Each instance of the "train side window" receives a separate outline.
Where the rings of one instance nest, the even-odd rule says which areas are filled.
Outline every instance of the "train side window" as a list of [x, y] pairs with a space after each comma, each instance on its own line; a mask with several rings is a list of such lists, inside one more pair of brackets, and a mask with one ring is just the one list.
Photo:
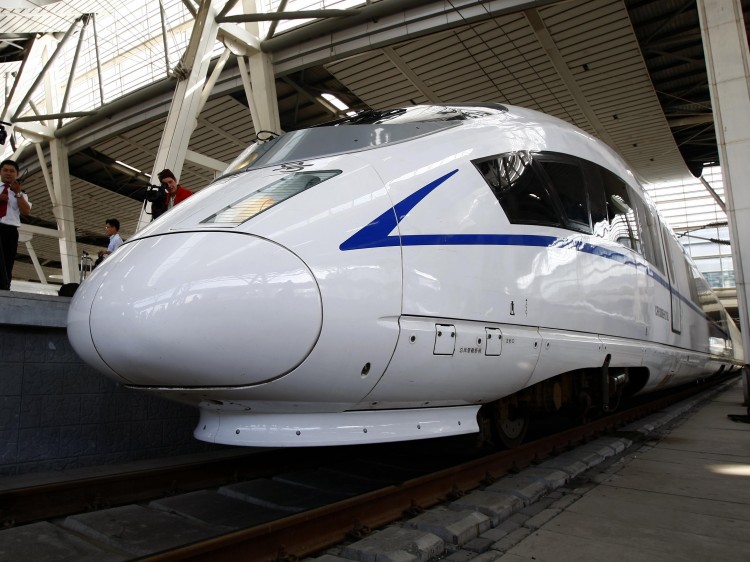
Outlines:
[[562, 223], [552, 198], [540, 176], [533, 169], [531, 155], [524, 151], [518, 151], [473, 161], [474, 165], [485, 180], [497, 198], [511, 223], [518, 224], [539, 224], [561, 227]]
[[685, 261], [688, 274], [691, 298], [695, 304], [702, 309], [707, 319], [709, 337], [721, 340], [726, 339], [728, 330], [725, 310], [715, 293], [714, 293], [703, 276], [692, 261], [686, 259]]
[[556, 160], [541, 159], [537, 159], [546, 174], [562, 206], [567, 226], [572, 229], [591, 233], [588, 201], [584, 176], [581, 168], [576, 162], [565, 162]]
[[684, 263], [687, 275], [690, 297], [693, 303], [700, 307], [701, 305], [701, 298], [698, 283], [702, 278], [696, 267], [692, 263], [685, 253], [684, 258]]
[[641, 241], [635, 214], [630, 202], [630, 198], [626, 184], [611, 172], [602, 168], [601, 173], [606, 198], [607, 214], [611, 228], [605, 237], [642, 254]]
[[655, 212], [639, 195], [633, 194], [631, 198], [635, 205], [638, 222], [641, 227], [642, 245], [644, 256], [649, 262], [664, 273], [664, 256], [659, 241], [659, 236], [658, 223]]

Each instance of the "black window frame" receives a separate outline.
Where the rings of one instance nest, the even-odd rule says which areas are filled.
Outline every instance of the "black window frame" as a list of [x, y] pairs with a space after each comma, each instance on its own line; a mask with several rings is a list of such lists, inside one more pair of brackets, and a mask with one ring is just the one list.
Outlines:
[[[532, 161], [536, 165], [538, 173], [543, 176], [551, 193], [559, 208], [566, 229], [593, 235], [589, 190], [589, 183], [582, 159], [559, 153], [547, 152], [541, 152], [536, 154]], [[550, 175], [549, 170], [544, 166], [548, 163], [569, 166], [579, 172], [582, 183], [586, 218], [586, 223], [572, 218], [568, 215], [567, 207], [561, 195], [560, 182]]]
[[[526, 151], [510, 151], [472, 160], [473, 165], [493, 193], [503, 209], [507, 218], [511, 224], [525, 224], [558, 228], [564, 228], [564, 224], [561, 205], [550, 189], [549, 183], [534, 162], [536, 155]], [[511, 200], [510, 195], [514, 195], [513, 190], [518, 186], [519, 180], [526, 184], [522, 188], [526, 194], [530, 182], [537, 182], [532, 186], [539, 189], [531, 193], [541, 202], [541, 209], [546, 205], [550, 206], [544, 209], [550, 220], [538, 217], [530, 218], [519, 217], [517, 213], [520, 199], [514, 196]], [[493, 161], [500, 161], [512, 155], [516, 161], [507, 169], [515, 170], [517, 163], [521, 163], [524, 171], [516, 178], [511, 180], [514, 184], [502, 191], [501, 180], [507, 180], [507, 176], [501, 179], [497, 174], [498, 180], [496, 184], [487, 179], [491, 171], [486, 169], [483, 164]], [[544, 196], [541, 200], [537, 194]]]

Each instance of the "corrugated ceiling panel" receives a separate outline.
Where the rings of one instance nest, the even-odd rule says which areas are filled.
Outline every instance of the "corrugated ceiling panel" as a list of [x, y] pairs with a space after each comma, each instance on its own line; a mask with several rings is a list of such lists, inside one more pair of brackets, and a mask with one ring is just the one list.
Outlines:
[[[233, 98], [226, 96], [208, 101], [198, 121], [198, 125], [191, 137], [190, 149], [200, 154], [204, 154], [227, 164], [232, 160], [253, 141], [255, 134], [248, 108]], [[166, 120], [162, 119], [155, 122], [144, 125], [97, 144], [94, 148], [105, 154], [117, 154], [126, 163], [150, 175], [152, 171]], [[215, 176], [209, 170], [186, 161], [179, 178], [180, 183], [194, 191], [198, 191], [207, 185]]]
[[[564, 3], [550, 5], [539, 10], [556, 46], [576, 80], [576, 85], [584, 95], [590, 108], [604, 125], [616, 148], [637, 171], [652, 180], [673, 175], [675, 170], [684, 165], [665, 119], [640, 53], [627, 11], [621, 1], [595, 0], [584, 4]], [[651, 154], [645, 154], [637, 147], [647, 139], [653, 144]], [[627, 84], [627, 92], [623, 92], [623, 84]]]
[[557, 33], [575, 35], [580, 28], [579, 22], [583, 20], [606, 20], [608, 14], [618, 14], [622, 6], [621, 0], [588, 0], [583, 2], [569, 2], [564, 6], [560, 3], [543, 8], [545, 21], [548, 27]]
[[424, 98], [420, 93], [393, 64], [382, 51], [375, 51], [332, 64], [337, 71], [333, 72], [328, 68], [332, 74], [356, 95], [371, 107], [381, 109], [396, 105], [409, 104], [411, 99], [421, 104]]
[[[617, 149], [639, 172], [655, 177], [672, 173], [682, 162], [655, 95], [625, 8], [619, 0], [595, 0], [586, 2], [564, 2], [543, 7], [538, 10], [559, 54], [574, 78], [577, 91], [583, 93], [585, 107], [581, 107], [546, 51], [538, 41], [524, 14], [511, 14], [402, 43], [392, 47], [402, 61], [392, 62], [379, 51], [327, 65], [328, 71], [374, 108], [424, 99], [397, 65], [403, 63], [443, 101], [494, 101], [534, 108], [568, 121], [592, 133], [594, 128], [585, 115], [590, 110], [606, 128]], [[655, 154], [645, 156], [638, 148], [638, 141], [646, 138], [657, 140]], [[623, 93], [622, 84], [628, 84], [628, 91]]]

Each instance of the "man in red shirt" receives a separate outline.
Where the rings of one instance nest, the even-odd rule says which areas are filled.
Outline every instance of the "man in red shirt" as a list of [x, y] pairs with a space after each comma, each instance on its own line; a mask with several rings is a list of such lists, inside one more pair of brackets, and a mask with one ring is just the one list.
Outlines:
[[167, 186], [167, 192], [163, 201], [157, 201], [152, 204], [152, 214], [154, 219], [187, 198], [193, 195], [191, 191], [178, 184], [177, 180], [172, 171], [168, 169], [164, 169], [157, 175], [160, 182]]

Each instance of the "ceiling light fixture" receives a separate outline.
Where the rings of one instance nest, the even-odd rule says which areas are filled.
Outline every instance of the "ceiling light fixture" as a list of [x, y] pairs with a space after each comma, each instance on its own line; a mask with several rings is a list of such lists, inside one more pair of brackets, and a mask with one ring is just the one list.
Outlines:
[[341, 111], [349, 110], [349, 106], [344, 103], [344, 102], [334, 95], [326, 93], [321, 94], [323, 98], [334, 106]]
[[118, 160], [115, 160], [116, 164], [118, 164], [131, 170], [141, 175], [142, 171], [136, 168]]

